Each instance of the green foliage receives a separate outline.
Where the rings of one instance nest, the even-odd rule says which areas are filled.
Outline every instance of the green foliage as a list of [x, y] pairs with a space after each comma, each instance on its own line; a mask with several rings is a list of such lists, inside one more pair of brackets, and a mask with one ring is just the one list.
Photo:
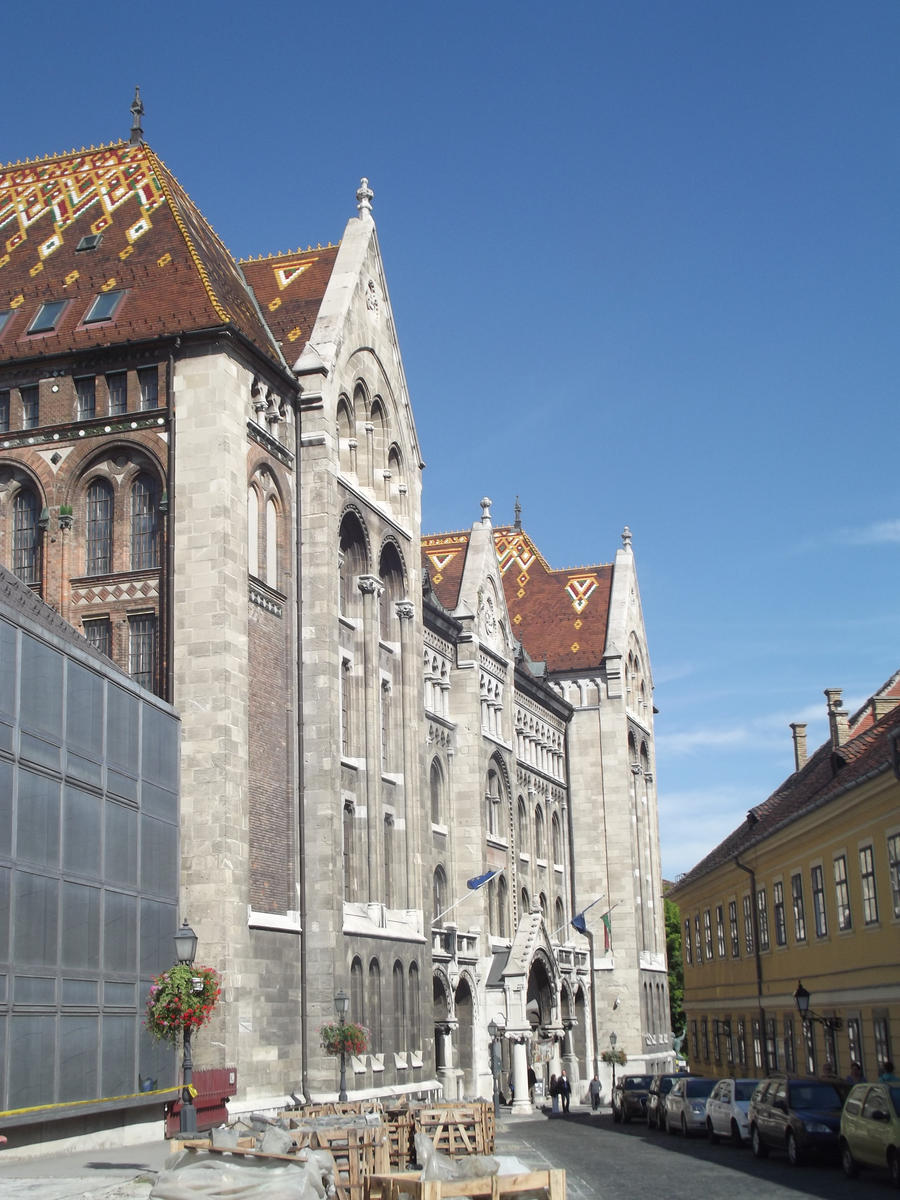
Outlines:
[[664, 905], [671, 1028], [675, 1036], [682, 1034], [685, 1028], [684, 999], [684, 974], [680, 910], [674, 902], [666, 898]]
[[183, 1031], [199, 1028], [209, 1020], [220, 995], [219, 976], [213, 968], [188, 964], [177, 964], [155, 978], [151, 985], [147, 1005], [146, 1027], [154, 1038], [176, 1043]]
[[609, 1049], [602, 1051], [600, 1055], [601, 1061], [607, 1064], [611, 1064], [615, 1063], [618, 1066], [624, 1066], [628, 1061], [626, 1052], [619, 1048], [614, 1049]]
[[352, 1022], [332, 1022], [321, 1027], [320, 1032], [323, 1048], [330, 1054], [336, 1055], [341, 1053], [359, 1055], [367, 1049], [368, 1032], [365, 1027]]

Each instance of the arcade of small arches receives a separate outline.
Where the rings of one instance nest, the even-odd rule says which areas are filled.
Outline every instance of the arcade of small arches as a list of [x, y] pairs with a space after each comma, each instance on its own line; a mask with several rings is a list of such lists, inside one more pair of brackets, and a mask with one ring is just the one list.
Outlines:
[[[421, 971], [418, 961], [405, 962], [398, 958], [390, 965], [390, 980], [384, 978], [385, 973], [381, 959], [373, 954], [367, 961], [357, 954], [352, 960], [350, 967], [350, 1003], [348, 1019], [367, 1030], [367, 1052], [351, 1060], [351, 1069], [359, 1075], [387, 1072], [384, 1079], [374, 1079], [375, 1083], [403, 1082], [408, 1073], [423, 1066], [423, 1032], [421, 1006]], [[366, 1086], [366, 1080], [360, 1079], [356, 1086]]]
[[382, 396], [371, 393], [364, 380], [357, 380], [351, 396], [343, 392], [338, 399], [336, 413], [336, 434], [338, 442], [340, 469], [345, 476], [370, 489], [378, 500], [396, 501], [403, 509], [408, 493], [408, 485], [404, 457], [390, 418], [389, 407]]

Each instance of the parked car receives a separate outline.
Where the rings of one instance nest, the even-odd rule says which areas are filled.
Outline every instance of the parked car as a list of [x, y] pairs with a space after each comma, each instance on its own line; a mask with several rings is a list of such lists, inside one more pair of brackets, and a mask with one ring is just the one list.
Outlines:
[[680, 1071], [676, 1073], [658, 1074], [653, 1077], [649, 1089], [646, 1114], [648, 1129], [662, 1130], [664, 1126], [665, 1104], [667, 1096], [673, 1084], [677, 1079], [688, 1075], [688, 1071]]
[[754, 1090], [759, 1082], [757, 1079], [742, 1079], [726, 1078], [719, 1081], [707, 1099], [706, 1110], [706, 1129], [709, 1140], [714, 1143], [721, 1137], [729, 1137], [737, 1146], [750, 1140], [748, 1113], [749, 1103]]
[[754, 1155], [759, 1158], [765, 1158], [771, 1149], [785, 1150], [790, 1164], [799, 1165], [806, 1157], [820, 1161], [838, 1157], [841, 1110], [849, 1085], [834, 1079], [793, 1079], [783, 1076], [776, 1076], [760, 1082], [754, 1091], [749, 1107], [750, 1137]]
[[706, 1101], [718, 1081], [715, 1079], [689, 1076], [676, 1079], [666, 1098], [665, 1119], [666, 1132], [671, 1134], [680, 1131], [686, 1137], [692, 1133], [703, 1133], [706, 1127]]
[[853, 1086], [845, 1102], [840, 1125], [840, 1146], [842, 1166], [846, 1175], [851, 1178], [857, 1175], [861, 1166], [887, 1168], [894, 1186], [900, 1189], [900, 1085], [885, 1083], [863, 1083]]
[[645, 1115], [649, 1088], [652, 1078], [648, 1075], [626, 1075], [619, 1079], [612, 1095], [612, 1108], [614, 1122], [626, 1123], [633, 1117], [644, 1119]]

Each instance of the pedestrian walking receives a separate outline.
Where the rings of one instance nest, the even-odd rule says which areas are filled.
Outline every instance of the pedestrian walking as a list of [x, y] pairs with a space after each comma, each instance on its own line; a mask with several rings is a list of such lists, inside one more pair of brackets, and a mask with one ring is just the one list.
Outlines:
[[559, 1096], [557, 1076], [555, 1074], [551, 1074], [549, 1085], [549, 1091], [552, 1102], [552, 1113], [559, 1113]]
[[900, 1081], [894, 1071], [894, 1065], [892, 1060], [886, 1059], [882, 1064], [882, 1069], [878, 1079], [882, 1082], [887, 1082], [891, 1083]]
[[534, 1104], [534, 1092], [536, 1081], [536, 1074], [532, 1065], [528, 1065], [527, 1076], [530, 1102]]
[[589, 1091], [592, 1109], [595, 1113], [599, 1108], [601, 1087], [598, 1075], [595, 1074], [589, 1085]]
[[564, 1114], [569, 1114], [571, 1087], [565, 1071], [563, 1069], [557, 1082], [557, 1086], [558, 1094], [562, 1104], [562, 1110]]

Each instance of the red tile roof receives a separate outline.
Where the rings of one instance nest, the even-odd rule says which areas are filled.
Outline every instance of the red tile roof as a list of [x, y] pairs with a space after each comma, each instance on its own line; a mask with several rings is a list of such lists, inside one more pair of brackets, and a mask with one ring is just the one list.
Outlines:
[[[851, 728], [851, 737], [835, 752], [830, 740], [820, 746], [801, 769], [790, 776], [761, 804], [751, 809], [746, 820], [674, 885], [674, 894], [766, 839], [779, 829], [828, 803], [869, 777], [890, 767], [892, 760], [892, 734], [900, 729], [900, 703], [874, 723], [867, 719]], [[865, 705], [859, 713], [869, 712]]]
[[[494, 539], [514, 636], [520, 639], [532, 659], [546, 662], [550, 671], [576, 671], [600, 666], [606, 646], [609, 603], [613, 572], [612, 564], [562, 569], [552, 569], [523, 530], [510, 526], [494, 528]], [[467, 531], [425, 536], [422, 540], [422, 558], [440, 602], [450, 611], [456, 609], [469, 538]]]
[[[129, 340], [138, 340], [224, 326], [233, 327], [273, 361], [282, 363], [278, 336], [270, 327], [265, 302], [261, 312], [238, 264], [168, 169], [146, 144], [121, 143], [0, 168], [0, 311], [13, 311], [0, 337], [0, 358], [8, 361], [65, 352]], [[85, 325], [82, 320], [97, 293], [122, 289], [126, 294], [111, 320]], [[56, 329], [43, 335], [26, 332], [42, 301], [69, 300]], [[96, 249], [77, 251], [80, 240], [89, 233], [102, 235]]]
[[311, 333], [336, 260], [339, 246], [328, 247], [241, 261], [240, 265], [258, 300], [266, 321], [280, 345], [286, 359], [291, 362], [299, 355]]

